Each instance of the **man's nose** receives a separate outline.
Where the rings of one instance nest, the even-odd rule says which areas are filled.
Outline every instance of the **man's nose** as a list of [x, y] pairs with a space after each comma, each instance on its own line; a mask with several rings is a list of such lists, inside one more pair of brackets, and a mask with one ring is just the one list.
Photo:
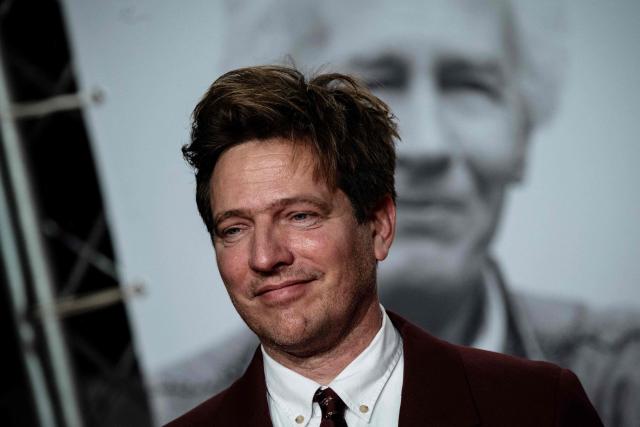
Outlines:
[[408, 174], [410, 179], [430, 178], [446, 171], [450, 165], [454, 148], [451, 140], [451, 136], [445, 118], [445, 108], [435, 82], [430, 81], [427, 77], [414, 80], [406, 96], [408, 101], [398, 113], [400, 132], [402, 140], [398, 145], [398, 169]]
[[276, 273], [281, 267], [293, 264], [293, 254], [290, 249], [288, 240], [285, 234], [272, 225], [264, 225], [256, 224], [253, 236], [251, 251], [249, 262], [251, 269], [262, 274]]

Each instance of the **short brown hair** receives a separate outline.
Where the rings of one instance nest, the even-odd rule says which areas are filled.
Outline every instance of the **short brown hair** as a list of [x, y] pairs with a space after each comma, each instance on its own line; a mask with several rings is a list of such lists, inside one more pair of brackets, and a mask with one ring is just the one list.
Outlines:
[[192, 122], [191, 143], [182, 147], [183, 156], [195, 170], [197, 207], [208, 230], [212, 234], [213, 222], [210, 201], [210, 181], [215, 165], [224, 151], [233, 146], [252, 140], [262, 140], [277, 137], [290, 139], [294, 144], [305, 144], [310, 147], [316, 159], [315, 177], [324, 179], [331, 189], [339, 188], [347, 195], [353, 207], [356, 219], [361, 223], [367, 220], [385, 196], [390, 195], [395, 202], [394, 172], [395, 168], [395, 152], [394, 139], [398, 137], [396, 123], [387, 105], [370, 93], [368, 89], [352, 77], [338, 73], [318, 74], [307, 80], [301, 72], [292, 67], [268, 65], [243, 68], [228, 72], [214, 82], [194, 109]]

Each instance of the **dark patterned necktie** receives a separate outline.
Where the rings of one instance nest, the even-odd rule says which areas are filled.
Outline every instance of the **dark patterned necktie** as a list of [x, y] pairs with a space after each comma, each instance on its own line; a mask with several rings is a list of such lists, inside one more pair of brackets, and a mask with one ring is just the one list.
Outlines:
[[319, 388], [314, 395], [313, 402], [317, 402], [321, 408], [322, 416], [320, 427], [348, 427], [345, 421], [344, 416], [346, 405], [341, 399], [330, 387], [323, 390]]

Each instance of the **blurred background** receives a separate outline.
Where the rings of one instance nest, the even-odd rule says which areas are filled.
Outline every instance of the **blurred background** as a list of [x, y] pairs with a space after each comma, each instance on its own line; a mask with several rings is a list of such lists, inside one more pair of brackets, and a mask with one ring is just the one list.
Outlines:
[[[4, 364], [0, 392], [0, 418], [5, 426], [159, 426], [232, 380], [241, 369], [254, 342], [230, 303], [217, 272], [211, 244], [195, 207], [193, 175], [182, 159], [179, 147], [189, 141], [190, 112], [211, 82], [231, 66], [283, 61], [288, 54], [304, 69], [323, 65], [345, 68], [341, 49], [322, 51], [318, 43], [328, 38], [322, 25], [309, 33], [306, 21], [322, 22], [315, 9], [302, 4], [281, 15], [277, 11], [288, 2], [111, 0], [1, 0], [0, 5], [0, 265]], [[640, 4], [634, 0], [608, 2], [568, 0], [561, 6], [540, 6], [549, 2], [521, 1], [527, 16], [541, 15], [539, 31], [558, 42], [557, 53], [545, 62], [559, 83], [550, 87], [554, 100], [544, 121], [526, 141], [526, 174], [510, 192], [487, 250], [497, 260], [510, 292], [559, 303], [557, 312], [545, 311], [545, 317], [558, 317], [576, 307], [596, 313], [625, 313], [625, 349], [640, 340], [636, 313], [640, 310], [640, 171], [636, 165], [640, 155], [640, 57], [638, 53]], [[350, 25], [353, 34], [340, 34], [339, 47], [373, 39], [362, 25]], [[640, 398], [630, 382], [617, 398], [640, 407]], [[456, 26], [447, 13], [435, 13], [431, 28]], [[337, 8], [327, 15], [332, 23], [353, 12]], [[637, 411], [614, 425], [638, 425]], [[475, 39], [461, 29], [455, 40]], [[571, 369], [594, 368], [592, 362]], [[514, 12], [516, 23], [525, 20]]]

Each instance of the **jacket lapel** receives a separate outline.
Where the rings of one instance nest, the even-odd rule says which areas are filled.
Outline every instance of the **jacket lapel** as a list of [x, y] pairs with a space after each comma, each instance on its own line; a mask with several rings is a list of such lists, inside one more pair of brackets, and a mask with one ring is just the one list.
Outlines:
[[404, 372], [399, 423], [400, 427], [417, 426], [433, 426], [466, 427], [478, 425], [479, 420], [466, 378], [464, 366], [455, 347], [432, 336], [392, 312], [387, 313], [402, 337], [404, 353]]
[[267, 392], [265, 380], [262, 356], [260, 348], [258, 347], [251, 362], [244, 375], [225, 392], [225, 396], [220, 406], [220, 411], [216, 420], [212, 425], [244, 425], [260, 427], [272, 427], [267, 400]]

